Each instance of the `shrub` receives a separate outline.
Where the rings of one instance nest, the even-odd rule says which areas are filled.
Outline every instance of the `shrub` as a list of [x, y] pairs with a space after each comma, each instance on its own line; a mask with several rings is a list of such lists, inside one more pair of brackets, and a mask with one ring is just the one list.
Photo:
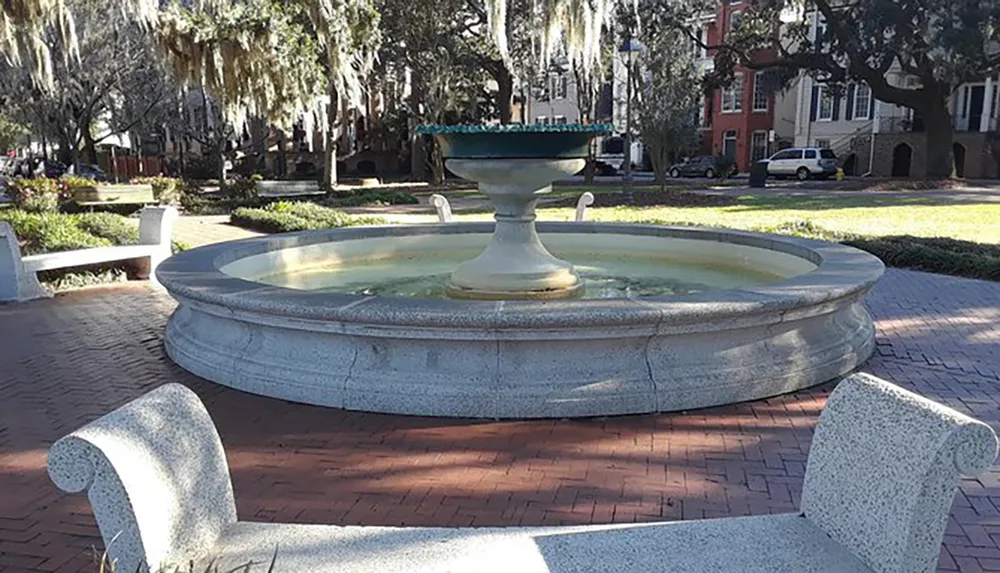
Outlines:
[[855, 237], [844, 240], [843, 243], [869, 252], [877, 256], [888, 266], [987, 280], [1000, 281], [1000, 245], [988, 245], [946, 238], [927, 238], [908, 236], [888, 236], [884, 237]]
[[137, 227], [128, 223], [125, 217], [105, 212], [94, 212], [76, 214], [76, 222], [78, 227], [94, 236], [106, 239], [115, 245], [137, 244], [138, 240], [138, 231]]
[[96, 182], [91, 179], [70, 175], [64, 175], [58, 180], [67, 191], [79, 188], [87, 188], [95, 186]]
[[256, 182], [262, 180], [261, 176], [255, 174], [249, 178], [238, 178], [227, 181], [223, 186], [224, 195], [231, 199], [245, 200], [257, 198], [258, 194]]
[[371, 224], [385, 224], [384, 219], [377, 217], [353, 217], [337, 210], [312, 203], [302, 202], [276, 202], [261, 208], [239, 208], [232, 212], [231, 223], [238, 226], [267, 233], [275, 233], [335, 228]]
[[401, 190], [363, 190], [357, 192], [335, 197], [323, 202], [328, 205], [342, 207], [380, 205], [398, 205], [415, 204], [419, 203], [418, 199], [411, 194]]
[[738, 169], [734, 157], [724, 153], [720, 153], [715, 156], [715, 163], [716, 175], [720, 180], [734, 175]]
[[34, 179], [13, 179], [8, 182], [7, 193], [14, 205], [20, 209], [32, 213], [43, 213], [56, 212], [63, 197], [64, 191], [62, 187], [57, 181], [45, 178], [38, 178]]
[[152, 176], [150, 177], [144, 177], [134, 178], [131, 182], [135, 184], [148, 184], [152, 186], [154, 199], [161, 205], [181, 205], [184, 188], [182, 180], [164, 176]]

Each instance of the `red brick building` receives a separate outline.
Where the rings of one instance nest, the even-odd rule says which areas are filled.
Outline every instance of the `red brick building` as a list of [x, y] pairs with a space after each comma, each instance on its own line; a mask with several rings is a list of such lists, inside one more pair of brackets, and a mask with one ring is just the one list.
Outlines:
[[[726, 153], [733, 157], [740, 171], [746, 172], [753, 161], [769, 156], [771, 131], [774, 127], [775, 115], [775, 96], [763, 88], [763, 74], [738, 65], [734, 70], [734, 79], [728, 88], [717, 89], [706, 99], [705, 114], [705, 128], [709, 135], [703, 137], [703, 147], [710, 147], [712, 154]], [[727, 0], [719, 5], [714, 18], [703, 20], [702, 39], [708, 46], [722, 43], [726, 34], [739, 24], [742, 13], [752, 5], [745, 0]], [[754, 56], [762, 59], [773, 58], [774, 54], [764, 50]], [[702, 54], [710, 59], [714, 54], [710, 51]]]

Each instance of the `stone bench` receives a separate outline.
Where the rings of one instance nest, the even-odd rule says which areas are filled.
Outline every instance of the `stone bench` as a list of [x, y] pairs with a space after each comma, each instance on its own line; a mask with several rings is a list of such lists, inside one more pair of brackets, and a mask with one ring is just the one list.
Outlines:
[[92, 186], [76, 188], [72, 190], [73, 201], [79, 206], [92, 206], [112, 204], [120, 204], [155, 205], [157, 201], [151, 184], [104, 184], [96, 183]]
[[36, 273], [40, 271], [135, 259], [148, 259], [148, 265], [142, 270], [155, 282], [155, 268], [173, 253], [171, 241], [173, 223], [178, 214], [174, 207], [148, 207], [141, 212], [139, 226], [139, 244], [103, 247], [56, 252], [22, 257], [18, 241], [13, 229], [7, 221], [0, 221], [0, 302], [23, 301], [52, 296], [39, 282]]
[[314, 180], [298, 180], [294, 181], [276, 180], [269, 180], [267, 181], [257, 181], [255, 185], [258, 195], [264, 197], [273, 197], [322, 194], [319, 183]]
[[179, 384], [167, 384], [66, 436], [50, 448], [47, 471], [58, 487], [72, 493], [86, 490], [109, 554], [119, 571], [156, 570], [211, 562], [223, 571], [253, 561], [263, 572], [277, 549], [274, 572], [386, 573], [503, 572], [527, 573], [570, 572], [807, 572], [928, 573], [934, 571], [959, 476], [984, 472], [996, 458], [997, 438], [988, 425], [869, 375], [857, 374], [842, 381], [830, 397], [815, 430], [805, 476], [800, 511], [788, 514], [676, 522], [591, 526], [448, 528], [340, 526], [261, 523], [238, 520], [227, 462], [218, 433], [197, 395]]

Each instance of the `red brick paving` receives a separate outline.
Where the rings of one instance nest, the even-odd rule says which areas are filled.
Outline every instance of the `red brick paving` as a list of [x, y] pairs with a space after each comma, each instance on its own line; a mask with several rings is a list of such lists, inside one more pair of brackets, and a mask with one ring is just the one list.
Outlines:
[[[798, 501], [812, 427], [832, 385], [769, 400], [684, 413], [566, 421], [487, 422], [364, 414], [292, 404], [239, 393], [200, 380], [174, 366], [163, 354], [162, 331], [173, 301], [140, 285], [73, 292], [58, 299], [0, 308], [0, 571], [94, 571], [92, 550], [102, 545], [84, 495], [62, 495], [45, 474], [45, 450], [56, 438], [167, 380], [185, 383], [202, 396], [219, 427], [232, 469], [239, 515], [242, 519], [373, 525], [481, 525], [568, 524], [702, 518], [790, 511]], [[892, 270], [869, 299], [878, 327], [878, 353], [865, 369], [998, 425], [1000, 370], [1000, 284]], [[941, 571], [1000, 571], [1000, 470], [965, 482], [953, 508], [941, 560]]]

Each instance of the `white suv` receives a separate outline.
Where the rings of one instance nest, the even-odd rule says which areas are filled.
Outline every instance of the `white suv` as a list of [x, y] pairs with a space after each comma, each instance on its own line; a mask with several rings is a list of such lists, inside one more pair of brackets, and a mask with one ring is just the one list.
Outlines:
[[767, 171], [769, 175], [779, 177], [794, 176], [803, 182], [811, 177], [826, 178], [836, 173], [838, 168], [836, 156], [832, 150], [823, 148], [789, 148], [776, 153], [767, 160], [768, 164]]

